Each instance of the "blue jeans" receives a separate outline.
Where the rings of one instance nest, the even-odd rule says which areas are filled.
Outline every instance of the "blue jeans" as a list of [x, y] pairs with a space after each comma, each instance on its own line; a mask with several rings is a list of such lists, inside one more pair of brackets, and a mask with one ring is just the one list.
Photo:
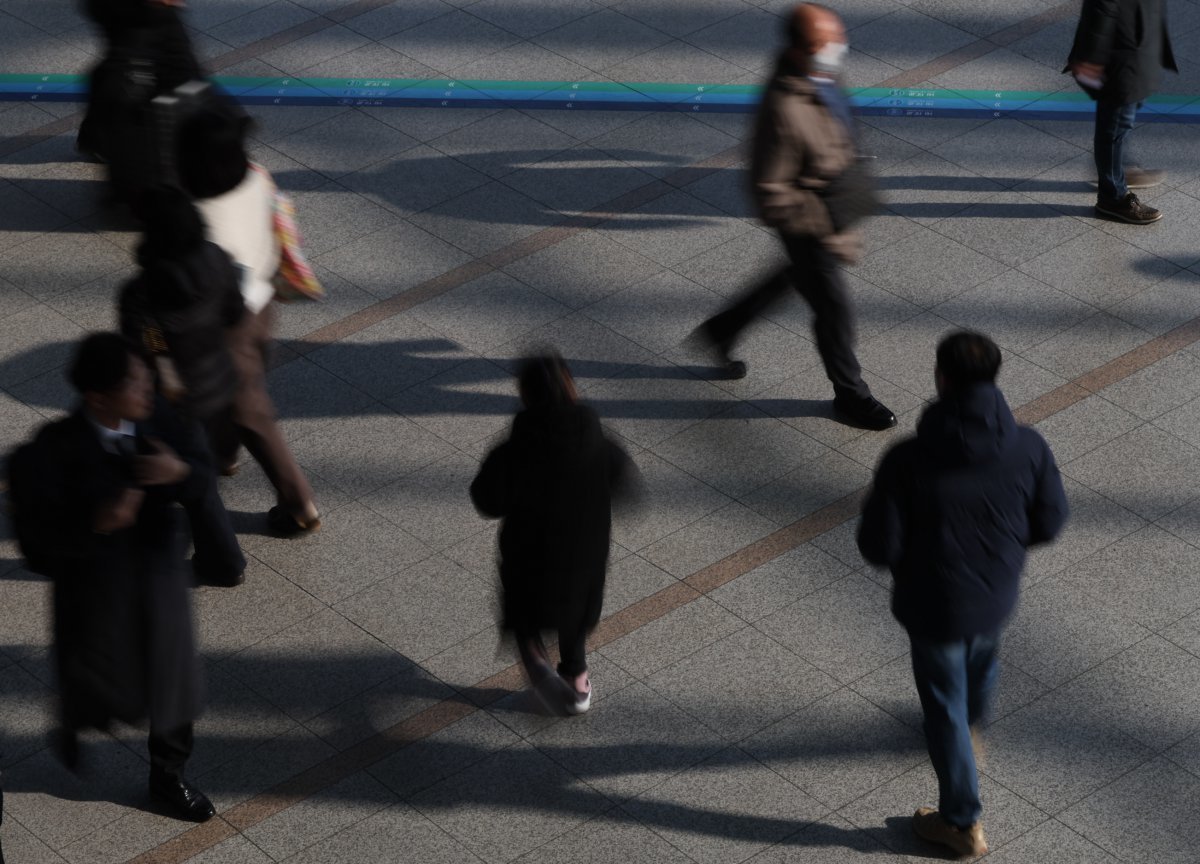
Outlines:
[[914, 676], [924, 715], [924, 726], [928, 750], [939, 784], [939, 810], [944, 819], [955, 827], [966, 828], [977, 822], [982, 811], [978, 790], [978, 781], [970, 729], [986, 715], [998, 675], [997, 656], [998, 636], [983, 635], [952, 642], [926, 641], [910, 635]]
[[1097, 101], [1094, 140], [1094, 158], [1098, 173], [1099, 189], [1099, 199], [1104, 200], [1123, 199], [1128, 192], [1125, 179], [1124, 164], [1126, 141], [1132, 129], [1140, 103], [1117, 105]]

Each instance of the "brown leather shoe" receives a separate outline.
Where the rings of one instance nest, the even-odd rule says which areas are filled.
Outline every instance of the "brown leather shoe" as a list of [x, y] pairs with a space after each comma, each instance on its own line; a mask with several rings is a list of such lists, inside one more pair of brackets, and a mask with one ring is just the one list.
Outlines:
[[1145, 169], [1135, 166], [1127, 166], [1124, 171], [1126, 186], [1130, 189], [1140, 189], [1149, 188], [1159, 185], [1165, 181], [1167, 174], [1166, 170], [1156, 169]]
[[948, 847], [959, 856], [974, 858], [984, 855], [989, 851], [981, 824], [977, 822], [968, 828], [962, 829], [948, 823], [936, 809], [921, 807], [915, 813], [913, 819], [913, 827], [916, 834], [927, 841]]
[[1099, 214], [1109, 218], [1133, 224], [1144, 225], [1159, 221], [1163, 215], [1161, 211], [1142, 203], [1133, 192], [1128, 192], [1124, 198], [1112, 200], [1098, 200], [1095, 206], [1095, 211]]
[[302, 519], [289, 513], [280, 506], [275, 506], [268, 511], [267, 518], [269, 528], [278, 535], [285, 537], [290, 537], [313, 532], [319, 529], [321, 522], [319, 516], [314, 516]]

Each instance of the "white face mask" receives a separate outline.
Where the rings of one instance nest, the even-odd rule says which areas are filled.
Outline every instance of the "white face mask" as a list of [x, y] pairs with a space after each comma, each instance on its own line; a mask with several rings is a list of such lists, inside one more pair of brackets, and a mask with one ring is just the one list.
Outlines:
[[814, 54], [812, 55], [811, 66], [813, 72], [822, 73], [835, 76], [841, 73], [848, 50], [848, 44], [839, 42], [829, 42]]

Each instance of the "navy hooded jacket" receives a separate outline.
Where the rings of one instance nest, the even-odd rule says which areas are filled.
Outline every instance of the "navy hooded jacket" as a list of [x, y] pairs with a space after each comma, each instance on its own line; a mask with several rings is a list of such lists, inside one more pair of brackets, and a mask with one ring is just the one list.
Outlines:
[[934, 403], [921, 417], [916, 437], [897, 444], [882, 458], [859, 528], [858, 545], [867, 562], [891, 568], [894, 579], [892, 610], [899, 621], [917, 638], [948, 641], [997, 632], [1015, 607], [1027, 547], [1055, 539], [1065, 522], [1068, 508], [1059, 473], [1049, 446], [1036, 431], [1017, 424], [1000, 391], [993, 384], [979, 384]]

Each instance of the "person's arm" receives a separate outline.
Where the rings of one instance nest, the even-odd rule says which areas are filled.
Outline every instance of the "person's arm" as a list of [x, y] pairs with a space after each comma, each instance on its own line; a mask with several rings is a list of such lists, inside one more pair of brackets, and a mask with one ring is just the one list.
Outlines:
[[[802, 223], [807, 227], [804, 233], [819, 236], [832, 233], [832, 223], [825, 232], [810, 230], [816, 225], [829, 221], [825, 206], [818, 193], [807, 184], [801, 176], [803, 154], [798, 149], [802, 144], [788, 135], [782, 127], [783, 121], [773, 105], [764, 104], [756, 132], [752, 165], [754, 191], [761, 217], [765, 223], [787, 233], [790, 225]], [[768, 93], [763, 100], [772, 99]]]
[[1084, 0], [1077, 36], [1068, 67], [1074, 74], [1100, 78], [1110, 60], [1118, 24], [1120, 0]]
[[1034, 496], [1029, 511], [1030, 537], [1030, 545], [1053, 542], [1064, 526], [1069, 513], [1069, 507], [1059, 471], [1050, 448], [1039, 436], [1042, 454], [1037, 476]]
[[900, 453], [894, 448], [883, 459], [878, 469], [870, 492], [864, 507], [857, 537], [858, 548], [867, 562], [880, 567], [894, 567], [901, 559], [905, 550], [907, 530], [907, 515], [901, 501], [902, 491], [901, 484]]
[[147, 437], [151, 452], [136, 458], [134, 475], [143, 486], [170, 486], [172, 498], [181, 501], [191, 500], [205, 494], [214, 474], [210, 452], [200, 424], [184, 422], [164, 399], [158, 396]]
[[503, 518], [509, 514], [511, 506], [511, 443], [506, 442], [492, 450], [486, 458], [479, 472], [470, 487], [470, 495], [473, 503], [480, 514], [487, 518]]

